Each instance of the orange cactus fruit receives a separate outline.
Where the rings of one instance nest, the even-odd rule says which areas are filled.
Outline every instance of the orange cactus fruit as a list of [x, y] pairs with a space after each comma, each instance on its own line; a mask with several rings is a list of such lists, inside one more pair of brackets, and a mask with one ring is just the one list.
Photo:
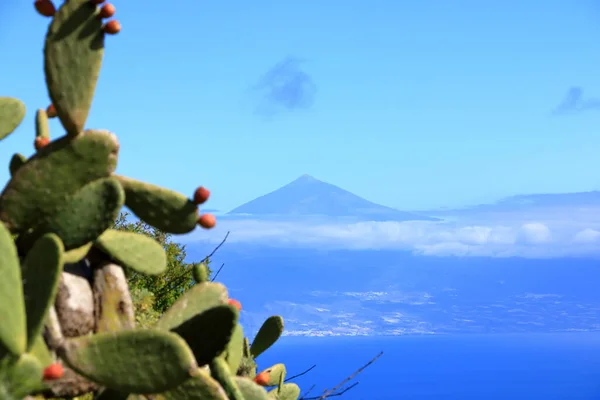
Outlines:
[[59, 363], [54, 363], [44, 369], [43, 374], [43, 379], [46, 380], [54, 380], [62, 378], [64, 374], [64, 370], [63, 366]]
[[238, 300], [232, 299], [228, 299], [228, 304], [233, 306], [235, 307], [240, 311], [242, 310], [242, 306], [240, 302]]
[[262, 372], [258, 374], [257, 374], [255, 378], [254, 377], [254, 382], [261, 386], [267, 386], [270, 380], [270, 374], [267, 372]]
[[210, 191], [207, 189], [201, 186], [202, 187], [198, 187], [194, 193], [193, 202], [197, 205], [203, 204], [204, 203], [209, 199], [210, 195]]
[[56, 11], [56, 9], [54, 5], [51, 0], [36, 0], [34, 3], [35, 8], [40, 15], [47, 17], [51, 17], [55, 15]]
[[102, 18], [109, 18], [113, 17], [116, 11], [115, 7], [114, 5], [110, 3], [105, 3], [101, 8], [99, 16]]
[[216, 224], [216, 217], [212, 214], [207, 213], [200, 216], [198, 220], [198, 226], [199, 224], [202, 228], [209, 229], [213, 228]]
[[57, 115], [57, 113], [54, 105], [52, 104], [51, 104], [47, 107], [46, 111], [46, 115], [47, 113], [48, 118], [55, 118]]
[[104, 25], [104, 32], [111, 35], [119, 33], [121, 30], [121, 24], [116, 20], [111, 20]]
[[34, 145], [35, 149], [39, 151], [42, 148], [49, 144], [50, 140], [49, 138], [45, 137], [36, 137], [34, 143]]

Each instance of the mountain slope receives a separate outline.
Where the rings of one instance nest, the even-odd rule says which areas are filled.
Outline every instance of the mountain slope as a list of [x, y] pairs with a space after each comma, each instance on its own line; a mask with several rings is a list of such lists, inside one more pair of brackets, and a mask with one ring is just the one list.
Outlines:
[[301, 216], [318, 215], [332, 217], [351, 217], [374, 221], [392, 220], [396, 221], [419, 220], [427, 220], [431, 221], [436, 219], [397, 210], [368, 201], [350, 192], [328, 183], [323, 182], [308, 175], [304, 175], [292, 182], [272, 192], [257, 198], [238, 207], [228, 213], [229, 214], [275, 215], [284, 216]]

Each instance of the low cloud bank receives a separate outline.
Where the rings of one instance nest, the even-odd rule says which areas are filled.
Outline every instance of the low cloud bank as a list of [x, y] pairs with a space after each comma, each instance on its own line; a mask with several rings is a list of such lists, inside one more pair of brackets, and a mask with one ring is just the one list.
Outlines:
[[558, 208], [517, 212], [462, 213], [451, 221], [433, 222], [414, 221], [402, 222], [389, 221], [385, 222], [364, 221], [352, 222], [329, 219], [293, 220], [267, 220], [255, 219], [250, 216], [242, 219], [222, 218], [215, 229], [208, 231], [198, 230], [180, 239], [186, 242], [219, 242], [227, 231], [231, 232], [227, 243], [252, 243], [276, 246], [368, 250], [387, 249], [408, 250], [418, 254], [430, 256], [473, 256], [546, 258], [572, 256], [600, 256], [600, 207], [576, 208]]

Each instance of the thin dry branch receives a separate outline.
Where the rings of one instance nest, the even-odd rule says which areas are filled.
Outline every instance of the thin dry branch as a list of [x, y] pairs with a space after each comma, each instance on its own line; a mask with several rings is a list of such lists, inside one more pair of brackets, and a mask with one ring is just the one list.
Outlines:
[[[322, 400], [331, 397], [340, 396], [347, 392], [359, 384], [359, 382], [356, 382], [349, 386], [344, 388], [347, 383], [353, 379], [365, 369], [371, 365], [379, 358], [383, 355], [383, 350], [381, 352], [364, 365], [357, 370], [333, 388], [329, 390], [326, 389], [321, 396], [313, 397], [305, 397], [308, 393], [308, 392], [303, 395], [299, 400]], [[313, 385], [309, 391], [315, 386]]]
[[304, 375], [309, 372], [316, 367], [316, 364], [306, 370], [298, 374], [292, 376], [284, 380], [286, 381], [283, 382], [287, 382], [292, 380], [303, 375]]
[[213, 250], [210, 254], [205, 257], [203, 261], [206, 261], [214, 255], [226, 241], [230, 233], [230, 231], [228, 231], [223, 239]]
[[221, 265], [211, 280], [211, 282], [214, 282], [223, 268], [225, 264], [226, 263], [222, 263]]

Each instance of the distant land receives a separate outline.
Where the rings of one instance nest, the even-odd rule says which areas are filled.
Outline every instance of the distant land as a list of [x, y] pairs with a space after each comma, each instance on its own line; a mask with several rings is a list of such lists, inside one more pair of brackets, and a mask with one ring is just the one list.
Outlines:
[[246, 215], [261, 216], [297, 217], [305, 216], [348, 217], [372, 221], [437, 221], [437, 218], [398, 210], [371, 202], [337, 186], [319, 180], [309, 175], [302, 175], [301, 177], [278, 189], [248, 202], [230, 211], [227, 215], [234, 216]]
[[587, 192], [531, 194], [510, 196], [502, 199], [494, 203], [469, 206], [458, 208], [445, 208], [434, 210], [424, 210], [414, 211], [417, 213], [432, 214], [442, 216], [447, 214], [481, 212], [529, 211], [536, 209], [546, 209], [566, 207], [575, 207], [579, 208], [596, 207], [600, 206], [600, 191], [587, 191]]

